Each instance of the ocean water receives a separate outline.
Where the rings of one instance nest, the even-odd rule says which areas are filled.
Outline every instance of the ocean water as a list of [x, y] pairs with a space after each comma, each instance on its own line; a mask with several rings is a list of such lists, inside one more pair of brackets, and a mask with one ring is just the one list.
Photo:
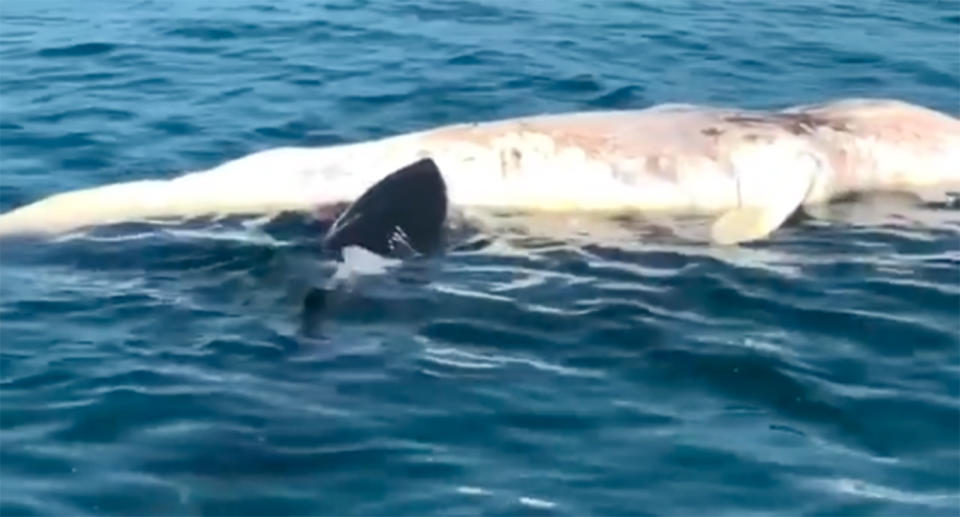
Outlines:
[[[316, 250], [322, 224], [297, 216], [275, 221], [196, 221], [168, 228], [131, 225], [49, 241], [0, 243], [0, 515], [25, 515], [950, 515], [960, 512], [960, 219], [955, 209], [880, 205], [865, 209], [848, 206], [840, 217], [799, 219], [765, 242], [727, 251], [686, 243], [640, 223], [632, 241], [550, 240], [522, 233], [469, 233], [446, 255], [344, 288], [323, 314], [304, 312], [303, 294], [332, 276], [336, 263]], [[850, 96], [894, 97], [957, 114], [960, 109], [960, 3], [954, 0], [503, 1], [497, 0], [266, 2], [255, 0], [96, 1], [8, 0], [0, 5], [0, 206], [4, 211], [55, 192], [121, 180], [179, 175], [271, 147], [347, 142], [447, 123], [536, 113], [688, 102], [769, 108]]]

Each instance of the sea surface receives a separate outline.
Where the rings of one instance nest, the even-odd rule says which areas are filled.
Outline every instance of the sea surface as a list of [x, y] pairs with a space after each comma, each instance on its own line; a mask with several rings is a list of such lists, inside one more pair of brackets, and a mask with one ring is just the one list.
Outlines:
[[[800, 218], [763, 243], [720, 251], [638, 224], [635, 240], [551, 239], [522, 232], [469, 233], [446, 255], [342, 287], [323, 311], [304, 311], [304, 293], [328, 280], [338, 265], [317, 250], [322, 224], [294, 216], [272, 221], [194, 221], [176, 226], [132, 225], [49, 240], [0, 242], [0, 516], [20, 515], [337, 515], [634, 515], [689, 516], [810, 515], [957, 516], [960, 502], [960, 216], [948, 207], [870, 204], [848, 206], [835, 218]], [[6, 0], [0, 4], [0, 207], [3, 211], [63, 190], [139, 178], [172, 177], [276, 146], [343, 143], [453, 122], [585, 109], [640, 108], [671, 101], [769, 108], [854, 96], [893, 97], [953, 113], [960, 111], [960, 4], [955, 0], [644, 0], [263, 1], [259, 0]]]

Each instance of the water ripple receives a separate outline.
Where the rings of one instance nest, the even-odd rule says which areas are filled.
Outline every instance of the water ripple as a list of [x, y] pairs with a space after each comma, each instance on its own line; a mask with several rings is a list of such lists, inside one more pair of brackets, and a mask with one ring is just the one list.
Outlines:
[[117, 48], [117, 45], [108, 43], [83, 43], [62, 47], [55, 47], [45, 48], [39, 51], [39, 55], [43, 57], [82, 57], [108, 53]]

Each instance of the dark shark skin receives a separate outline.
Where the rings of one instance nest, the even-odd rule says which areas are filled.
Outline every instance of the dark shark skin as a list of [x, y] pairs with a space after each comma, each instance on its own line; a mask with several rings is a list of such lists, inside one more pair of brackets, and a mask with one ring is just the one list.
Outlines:
[[323, 247], [334, 252], [349, 246], [358, 246], [382, 256], [404, 258], [410, 251], [422, 255], [432, 254], [442, 247], [445, 222], [447, 218], [448, 202], [446, 186], [440, 171], [432, 159], [424, 158], [390, 174], [369, 188], [336, 219], [323, 238]]
[[[443, 249], [448, 207], [446, 184], [434, 160], [425, 158], [393, 172], [369, 188], [337, 217], [322, 239], [324, 250], [339, 253], [347, 246], [358, 246], [383, 257], [402, 259], [431, 255]], [[307, 335], [315, 335], [321, 324], [331, 313], [345, 295], [340, 281], [332, 279], [326, 287], [312, 288], [303, 299], [302, 329]], [[363, 296], [348, 289], [350, 300]]]

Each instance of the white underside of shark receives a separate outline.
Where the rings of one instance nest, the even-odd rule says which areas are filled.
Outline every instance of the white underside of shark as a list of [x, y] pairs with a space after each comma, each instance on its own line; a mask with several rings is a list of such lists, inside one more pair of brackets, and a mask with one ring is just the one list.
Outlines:
[[518, 209], [538, 212], [630, 212], [716, 215], [710, 235], [715, 243], [738, 243], [764, 238], [779, 227], [797, 208], [820, 204], [854, 193], [885, 191], [913, 193], [929, 200], [960, 189], [960, 120], [953, 116], [895, 100], [849, 99], [776, 111], [757, 111], [690, 105], [663, 105], [641, 110], [599, 111], [544, 115], [448, 126], [357, 143], [316, 148], [278, 148], [252, 154], [207, 170], [171, 178], [117, 183], [57, 194], [0, 215], [0, 235], [59, 233], [96, 225], [143, 220], [238, 214], [258, 215], [311, 210], [352, 201], [385, 175], [421, 158], [431, 157], [442, 172], [452, 207]]

